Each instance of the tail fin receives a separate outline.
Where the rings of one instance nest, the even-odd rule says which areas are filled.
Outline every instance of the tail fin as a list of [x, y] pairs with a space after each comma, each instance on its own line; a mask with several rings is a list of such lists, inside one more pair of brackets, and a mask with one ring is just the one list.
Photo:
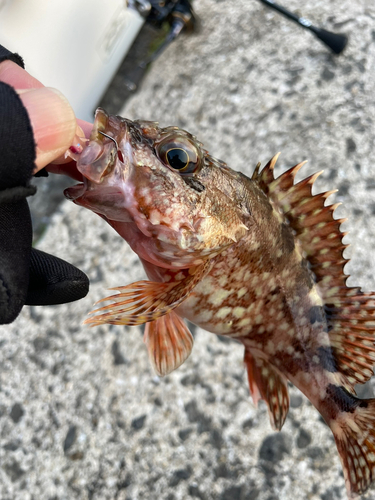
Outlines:
[[338, 418], [331, 421], [330, 426], [334, 435], [343, 468], [344, 476], [349, 498], [354, 499], [365, 492], [369, 487], [375, 478], [375, 399], [361, 400], [353, 397], [356, 401], [356, 406], [347, 409], [348, 411], [341, 412]]

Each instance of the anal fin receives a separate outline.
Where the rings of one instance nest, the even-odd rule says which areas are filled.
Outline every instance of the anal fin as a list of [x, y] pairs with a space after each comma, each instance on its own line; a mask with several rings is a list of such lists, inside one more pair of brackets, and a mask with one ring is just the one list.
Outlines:
[[144, 336], [144, 341], [147, 347], [150, 360], [155, 372], [160, 376], [165, 376], [183, 364], [190, 354], [193, 346], [193, 337], [184, 321], [172, 310], [170, 313], [146, 324]]
[[245, 349], [244, 361], [246, 365], [250, 390], [255, 406], [261, 398], [267, 403], [271, 426], [276, 430], [281, 430], [287, 415], [289, 407], [289, 397], [287, 385], [287, 379], [270, 363], [265, 359], [255, 356], [249, 349]]

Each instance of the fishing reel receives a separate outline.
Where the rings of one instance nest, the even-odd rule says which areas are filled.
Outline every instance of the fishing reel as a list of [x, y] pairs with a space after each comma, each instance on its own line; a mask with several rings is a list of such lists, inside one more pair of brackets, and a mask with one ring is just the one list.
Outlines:
[[188, 0], [171, 0], [167, 1], [163, 0], [129, 0], [129, 5], [136, 9], [144, 17], [146, 21], [153, 24], [158, 27], [160, 27], [166, 22], [170, 24], [171, 26], [179, 20], [180, 20], [184, 23], [184, 27], [190, 30], [194, 29], [196, 19], [192, 9], [191, 2]]
[[129, 91], [136, 91], [149, 65], [156, 60], [167, 47], [183, 32], [192, 32], [197, 29], [198, 22], [192, 8], [190, 0], [128, 0], [128, 6], [135, 9], [144, 17], [146, 22], [160, 29], [166, 26], [168, 30], [164, 40], [154, 52], [147, 58], [139, 63], [127, 80], [126, 85]]
[[[143, 58], [128, 72], [124, 82], [126, 91], [132, 93], [137, 90], [150, 64], [154, 62], [175, 39], [183, 32], [190, 33], [198, 30], [198, 20], [194, 12], [191, 4], [191, 0], [127, 0], [127, 4], [129, 8], [134, 9], [144, 18], [146, 24], [154, 27], [160, 32], [165, 34], [163, 40], [151, 54]], [[334, 53], [339, 54], [343, 51], [349, 38], [344, 34], [336, 34], [313, 25], [311, 21], [301, 16], [296, 15], [275, 2], [275, 0], [260, 0], [260, 2], [298, 24], [303, 28], [310, 31]]]

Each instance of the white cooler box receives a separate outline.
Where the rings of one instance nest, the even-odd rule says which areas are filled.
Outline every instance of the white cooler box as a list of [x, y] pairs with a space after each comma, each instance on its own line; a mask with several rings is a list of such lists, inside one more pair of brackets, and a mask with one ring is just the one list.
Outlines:
[[92, 122], [94, 109], [109, 84], [145, 21], [136, 10], [127, 7], [125, 0], [0, 0], [0, 44], [12, 51], [20, 54], [24, 59], [27, 71], [41, 81], [44, 85], [57, 88], [67, 97], [73, 107], [77, 117]]

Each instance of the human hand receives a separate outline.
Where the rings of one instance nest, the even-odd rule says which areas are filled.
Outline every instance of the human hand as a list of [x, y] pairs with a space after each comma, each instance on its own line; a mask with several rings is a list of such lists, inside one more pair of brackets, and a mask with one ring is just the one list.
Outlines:
[[[31, 248], [32, 238], [31, 220], [26, 197], [36, 192], [30, 184], [31, 175], [46, 166], [48, 170], [68, 174], [75, 178], [81, 177], [73, 161], [64, 159], [64, 152], [72, 145], [77, 145], [78, 137], [90, 133], [91, 125], [85, 122], [77, 122], [74, 113], [67, 100], [57, 91], [46, 88], [17, 64], [23, 64], [21, 59], [0, 46], [0, 257], [0, 323], [10, 323], [16, 318], [24, 304], [43, 305], [64, 303], [84, 297], [88, 293], [89, 282], [87, 276], [72, 265], [53, 256]], [[49, 165], [51, 161], [58, 162], [54, 167]]]
[[64, 157], [65, 152], [82, 137], [89, 137], [92, 128], [92, 124], [75, 118], [74, 112], [66, 98], [57, 90], [46, 87], [13, 61], [7, 60], [0, 63], [0, 81], [9, 84], [19, 93], [21, 101], [27, 110], [33, 130], [34, 139], [36, 144], [35, 173], [52, 162], [56, 165], [65, 165], [64, 169], [53, 166], [47, 167], [48, 171], [67, 174], [75, 177], [80, 174], [75, 170], [75, 163]]

